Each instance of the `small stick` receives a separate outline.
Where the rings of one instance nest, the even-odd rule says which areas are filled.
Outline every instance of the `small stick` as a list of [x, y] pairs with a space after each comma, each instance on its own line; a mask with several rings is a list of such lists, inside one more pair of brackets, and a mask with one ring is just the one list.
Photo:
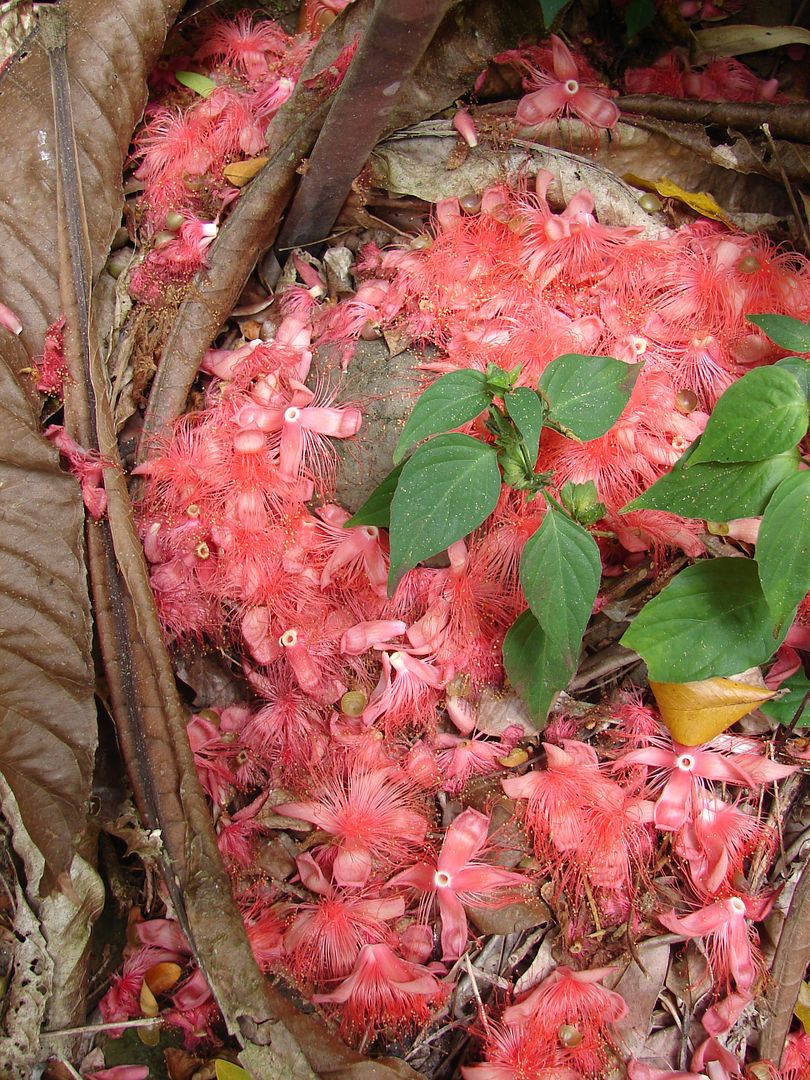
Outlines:
[[148, 1027], [163, 1024], [161, 1016], [151, 1018], [142, 1018], [115, 1022], [86, 1025], [58, 1030], [44, 1031], [40, 1033], [40, 1038], [57, 1038], [69, 1036], [98, 1033], [113, 1030]]
[[464, 960], [467, 973], [471, 983], [472, 992], [476, 1000], [478, 1006], [479, 1012], [485, 1031], [489, 1034], [489, 1025], [487, 1015], [479, 991], [475, 974], [470, 960], [469, 953], [464, 953]]
[[761, 129], [764, 133], [775, 162], [779, 170], [783, 184], [795, 216], [800, 227], [806, 251], [810, 251], [810, 235], [807, 230], [804, 218], [799, 208], [791, 185], [784, 168], [777, 148], [772, 137], [769, 122], [761, 124]]

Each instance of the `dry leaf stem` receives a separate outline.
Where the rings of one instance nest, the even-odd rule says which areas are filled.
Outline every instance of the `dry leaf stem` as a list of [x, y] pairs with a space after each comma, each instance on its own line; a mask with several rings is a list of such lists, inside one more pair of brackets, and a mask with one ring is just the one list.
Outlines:
[[615, 103], [625, 113], [657, 118], [661, 120], [708, 125], [712, 124], [744, 131], [759, 130], [764, 123], [769, 124], [772, 134], [777, 137], [810, 144], [810, 112], [806, 105], [780, 105], [768, 103], [710, 102], [677, 99], [653, 94], [637, 94], [618, 98]]

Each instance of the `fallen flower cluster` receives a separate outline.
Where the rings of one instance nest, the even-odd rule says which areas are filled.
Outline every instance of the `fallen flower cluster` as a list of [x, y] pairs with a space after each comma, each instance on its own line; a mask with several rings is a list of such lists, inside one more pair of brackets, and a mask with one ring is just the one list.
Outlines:
[[[601, 940], [609, 929], [636, 941], [667, 930], [700, 944], [708, 959], [711, 987], [700, 1017], [705, 1035], [688, 1075], [739, 1076], [743, 1063], [720, 1041], [762, 986], [755, 929], [775, 895], [747, 888], [744, 864], [756, 846], [771, 842], [757, 799], [763, 788], [795, 769], [772, 762], [756, 739], [727, 736], [690, 749], [671, 743], [656, 714], [637, 699], [613, 702], [607, 738], [581, 742], [574, 717], [559, 716], [547, 731], [539, 766], [520, 724], [489, 727], [480, 710], [481, 694], [502, 688], [501, 646], [507, 629], [525, 606], [518, 576], [519, 553], [544, 511], [507, 488], [489, 521], [447, 551], [446, 565], [415, 567], [387, 597], [387, 531], [377, 526], [345, 527], [350, 516], [333, 499], [335, 466], [331, 440], [352, 438], [362, 429], [362, 403], [346, 403], [332, 384], [308, 384], [314, 347], [336, 342], [348, 367], [358, 338], [370, 328], [392, 328], [439, 352], [424, 372], [520, 367], [518, 382], [531, 386], [555, 356], [576, 351], [644, 365], [626, 410], [606, 435], [585, 444], [546, 431], [535, 468], [553, 474], [553, 487], [592, 480], [607, 511], [599, 527], [605, 574], [670, 548], [701, 555], [700, 523], [656, 511], [618, 512], [665, 472], [699, 434], [721, 392], [748, 369], [783, 355], [744, 316], [763, 311], [810, 317], [810, 269], [803, 258], [705, 221], [653, 236], [600, 223], [587, 190], [554, 212], [548, 175], [540, 172], [534, 190], [496, 184], [465, 212], [455, 199], [437, 204], [433, 236], [385, 251], [368, 244], [354, 266], [356, 293], [331, 304], [320, 267], [295, 256], [297, 279], [276, 295], [264, 338], [206, 355], [204, 408], [185, 417], [139, 471], [146, 481], [138, 519], [160, 618], [174, 646], [221, 647], [236, 655], [254, 700], [197, 714], [187, 725], [200, 780], [212, 803], [219, 843], [258, 964], [320, 1009], [349, 1041], [381, 1046], [424, 1027], [447, 1007], [464, 956], [473, 947], [476, 910], [520, 904], [542, 891], [562, 927], [554, 966], [513, 1002], [492, 1000], [480, 1019], [483, 1062], [463, 1067], [468, 1080], [601, 1077], [625, 1055], [617, 1027], [628, 1009], [621, 995], [603, 985], [624, 957], [620, 934], [612, 949]], [[240, 21], [210, 33], [196, 55], [222, 64], [224, 82], [195, 108], [199, 123], [218, 131], [229, 111], [261, 91], [265, 117], [279, 105], [271, 92], [300, 72], [304, 46]], [[186, 981], [170, 987], [167, 1021], [183, 1029], [189, 1042], [218, 1039], [216, 1009], [172, 922], [139, 923], [137, 941], [101, 1007], [109, 1022], [140, 1014], [142, 991], [157, 963], [187, 968]], [[615, 107], [584, 63], [556, 39], [521, 59], [528, 79], [523, 119], [572, 112], [597, 126], [610, 127]], [[208, 189], [218, 207], [184, 204], [165, 150], [177, 116], [154, 113], [139, 143], [147, 228], [161, 229], [177, 211], [203, 258], [206, 214], [217, 214], [229, 193]], [[181, 171], [204, 176], [237, 148], [219, 154], [194, 136], [206, 159]], [[283, 829], [286, 870], [269, 872], [262, 859]], [[628, 1064], [629, 1076], [679, 1075], [640, 1061]], [[797, 1039], [792, 1039], [780, 1076], [794, 1080]], [[486, 440], [484, 426], [475, 420], [465, 430]]]

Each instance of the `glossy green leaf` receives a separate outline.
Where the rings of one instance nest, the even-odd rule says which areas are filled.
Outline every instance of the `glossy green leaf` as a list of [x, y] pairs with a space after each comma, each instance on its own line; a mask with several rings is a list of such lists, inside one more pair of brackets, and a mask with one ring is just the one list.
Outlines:
[[722, 521], [742, 517], [762, 515], [773, 493], [782, 482], [797, 471], [799, 458], [795, 449], [762, 461], [725, 464], [711, 463], [692, 465], [687, 469], [683, 467], [688, 458], [685, 454], [671, 470], [640, 496], [628, 504], [622, 510], [647, 509], [666, 510], [686, 517]]
[[746, 316], [747, 321], [761, 328], [766, 335], [774, 342], [784, 348], [792, 351], [801, 353], [810, 351], [810, 325], [790, 316], [770, 314], [755, 314]]
[[540, 4], [543, 17], [544, 26], [546, 30], [550, 30], [557, 16], [567, 5], [570, 0], [540, 0]]
[[601, 578], [601, 561], [597, 544], [587, 531], [553, 506], [549, 505], [541, 526], [526, 542], [520, 561], [520, 579], [529, 607], [543, 630], [556, 644], [564, 661], [573, 670], [577, 663], [583, 634], [591, 614]]
[[394, 468], [374, 490], [366, 501], [350, 519], [344, 524], [344, 528], [368, 525], [388, 527], [390, 519], [390, 506], [401, 473], [405, 463], [404, 462]]
[[182, 85], [192, 90], [200, 96], [204, 98], [209, 97], [217, 85], [209, 78], [199, 73], [188, 71], [176, 71], [175, 76], [176, 80]]
[[810, 405], [810, 361], [797, 356], [790, 356], [777, 361], [774, 366], [778, 368], [782, 368], [788, 371], [794, 376], [801, 387], [808, 405]]
[[621, 640], [621, 644], [639, 653], [647, 664], [650, 680], [657, 682], [685, 682], [735, 674], [766, 661], [780, 644], [780, 637], [774, 637], [772, 616], [759, 581], [756, 561], [742, 558], [716, 558], [691, 565], [678, 574], [662, 592], [642, 608]]
[[530, 611], [526, 611], [519, 616], [506, 635], [503, 646], [504, 667], [514, 689], [527, 704], [533, 716], [542, 726], [555, 695], [566, 686], [573, 672], [562, 655], [554, 640], [547, 635]]
[[538, 385], [549, 401], [551, 418], [584, 442], [602, 436], [617, 420], [626, 406], [643, 364], [629, 365], [610, 357], [565, 354], [552, 361], [541, 375]]
[[[785, 680], [780, 689], [789, 691], [784, 697], [763, 703], [759, 707], [760, 711], [770, 718], [784, 725], [790, 724], [801, 705], [810, 687], [810, 682], [801, 669]], [[805, 705], [797, 724], [797, 728], [810, 727], [810, 701]]]
[[539, 449], [540, 436], [545, 418], [545, 410], [536, 392], [526, 387], [518, 387], [504, 396], [504, 403], [508, 414], [513, 421], [527, 449], [533, 464], [536, 460]]
[[439, 435], [416, 450], [404, 465], [390, 508], [390, 558], [389, 591], [393, 591], [403, 574], [423, 560], [440, 552], [478, 527], [494, 509], [501, 491], [501, 479], [496, 452], [481, 441], [462, 434]]
[[771, 366], [752, 370], [728, 388], [717, 402], [690, 462], [690, 467], [702, 462], [729, 462], [760, 461], [794, 447], [804, 435], [808, 425], [808, 410], [802, 389], [797, 380], [787, 369]]
[[775, 622], [780, 627], [786, 622], [790, 622], [797, 606], [810, 589], [810, 470], [801, 470], [784, 481], [773, 494], [762, 519], [756, 546], [756, 554], [761, 585]]
[[393, 454], [394, 464], [398, 463], [411, 446], [433, 435], [450, 431], [477, 417], [491, 402], [491, 394], [487, 391], [485, 374], [477, 371], [461, 370], [444, 375], [425, 390], [419, 398], [406, 423]]

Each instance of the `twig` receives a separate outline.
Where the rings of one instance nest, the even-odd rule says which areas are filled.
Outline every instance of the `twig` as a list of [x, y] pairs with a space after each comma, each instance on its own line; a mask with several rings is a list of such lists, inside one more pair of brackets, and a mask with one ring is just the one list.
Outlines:
[[470, 960], [469, 953], [465, 953], [464, 956], [465, 965], [470, 982], [473, 995], [477, 1003], [481, 1020], [484, 1027], [485, 1031], [489, 1032], [489, 1024], [487, 1014], [482, 1001], [478, 987], [476, 977]]
[[163, 1019], [159, 1016], [150, 1018], [141, 1018], [124, 1021], [86, 1025], [56, 1030], [47, 1030], [40, 1032], [40, 1038], [58, 1038], [75, 1035], [92, 1034], [123, 1029], [149, 1027], [163, 1024]]
[[798, 996], [810, 958], [810, 859], [805, 862], [785, 918], [774, 956], [771, 973], [771, 991], [766, 997], [770, 1015], [765, 1021], [760, 1046], [760, 1057], [777, 1062], [780, 1060]]
[[[777, 148], [772, 137], [770, 126], [767, 122], [760, 125], [764, 133], [775, 162], [779, 170], [785, 190], [798, 223], [801, 229], [806, 251], [810, 251], [810, 236], [805, 225], [804, 217], [797, 203], [792, 186], [786, 174]], [[794, 723], [799, 718], [795, 717]]]
[[810, 142], [810, 112], [805, 105], [778, 105], [767, 103], [708, 102], [676, 99], [658, 95], [646, 95], [638, 94], [618, 98], [616, 104], [625, 113], [653, 117], [664, 120], [706, 125], [712, 124], [748, 131], [756, 130], [768, 123], [775, 136], [805, 143]]

